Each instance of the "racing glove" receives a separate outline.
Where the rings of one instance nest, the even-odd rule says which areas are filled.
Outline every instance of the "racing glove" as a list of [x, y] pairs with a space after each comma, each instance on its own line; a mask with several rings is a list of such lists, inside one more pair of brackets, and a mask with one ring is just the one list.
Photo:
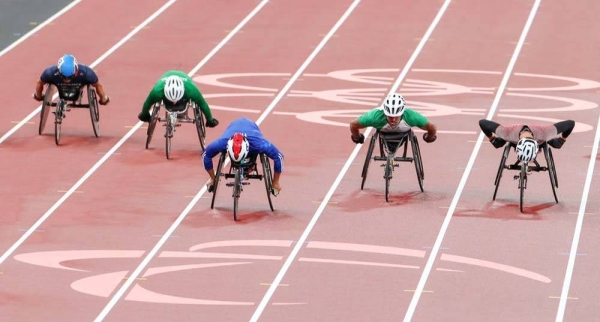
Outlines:
[[355, 138], [352, 134], [351, 137], [352, 141], [356, 144], [362, 144], [364, 143], [364, 139], [365, 139], [364, 135], [361, 133], [359, 137], [360, 138]]
[[138, 115], [138, 119], [143, 122], [148, 122], [148, 124], [151, 120], [151, 116], [148, 112], [148, 114], [145, 114], [141, 112]]
[[430, 143], [434, 142], [437, 138], [437, 136], [435, 135], [431, 138], [428, 139], [427, 135], [427, 131], [423, 136], [423, 140], [428, 143]]
[[210, 128], [212, 128], [216, 127], [219, 123], [217, 119], [213, 118], [213, 119], [209, 121], [207, 119], [206, 124], [206, 126]]
[[552, 139], [548, 141], [547, 140], [548, 145], [549, 145], [554, 148], [559, 149], [560, 149], [565, 142], [565, 140], [560, 137], [559, 137]]
[[506, 143], [507, 142], [503, 139], [499, 137], [496, 137], [492, 140], [491, 141], [492, 144], [495, 148], [499, 148], [505, 145]]

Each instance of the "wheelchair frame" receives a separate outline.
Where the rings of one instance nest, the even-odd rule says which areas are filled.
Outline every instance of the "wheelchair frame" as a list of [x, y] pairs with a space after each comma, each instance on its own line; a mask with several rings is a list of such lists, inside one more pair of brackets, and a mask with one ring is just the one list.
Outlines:
[[[174, 135], [176, 127], [181, 126], [181, 123], [193, 123], [195, 124], [199, 140], [202, 149], [204, 152], [205, 146], [206, 130], [204, 120], [204, 115], [200, 108], [195, 103], [190, 100], [188, 100], [182, 110], [172, 109], [167, 109], [163, 102], [154, 104], [150, 111], [151, 116], [151, 120], [148, 127], [147, 132], [146, 149], [148, 149], [157, 123], [158, 122], [164, 123], [165, 129], [165, 148], [166, 158], [170, 160], [171, 152], [171, 140]], [[165, 106], [165, 117], [161, 118], [159, 115], [161, 106]], [[194, 119], [190, 118], [187, 113], [190, 108], [194, 111]], [[179, 118], [179, 114], [184, 114], [184, 118]]]
[[[253, 158], [249, 163], [244, 164], [233, 162], [230, 165], [229, 171], [227, 173], [223, 173], [223, 166], [228, 155], [226, 151], [222, 151], [216, 169], [213, 193], [211, 204], [211, 209], [214, 209], [215, 201], [221, 177], [228, 179], [234, 179], [233, 182], [227, 182], [226, 186], [232, 187], [233, 207], [234, 222], [238, 220], [238, 208], [239, 200], [244, 185], [248, 185], [251, 183], [243, 180], [252, 179], [264, 180], [268, 200], [271, 211], [274, 211], [271, 196], [273, 192], [272, 181], [272, 176], [271, 165], [267, 155], [261, 153]], [[262, 174], [259, 174], [257, 166], [258, 164], [256, 158], [259, 157], [262, 165]], [[252, 174], [254, 168], [256, 174]]]
[[[495, 200], [502, 175], [504, 169], [520, 171], [518, 175], [514, 175], [514, 180], [519, 179], [519, 183], [518, 187], [520, 190], [520, 211], [523, 212], [524, 196], [524, 192], [526, 188], [528, 175], [532, 172], [548, 171], [552, 188], [553, 195], [556, 203], [559, 203], [555, 188], [558, 188], [558, 183], [554, 160], [552, 154], [551, 149], [546, 142], [540, 145], [546, 160], [546, 166], [541, 166], [536, 159], [530, 162], [522, 162], [518, 160], [512, 164], [506, 165], [506, 161], [509, 155], [511, 149], [515, 148], [516, 144], [509, 142], [504, 149], [494, 184], [495, 184], [495, 188], [493, 196], [493, 200]], [[534, 166], [528, 164], [533, 162]]]
[[[361, 190], [363, 190], [366, 180], [371, 159], [377, 161], [384, 161], [387, 163], [380, 165], [384, 168], [385, 190], [386, 203], [389, 201], [389, 187], [394, 168], [400, 166], [394, 162], [410, 162], [414, 163], [418, 181], [421, 192], [423, 191], [424, 170], [417, 137], [416, 138], [412, 129], [407, 132], [395, 133], [388, 133], [377, 131], [372, 135], [363, 167], [362, 174]], [[412, 157], [407, 157], [408, 146], [406, 142], [411, 142]], [[379, 148], [379, 155], [372, 156], [378, 141]], [[401, 146], [403, 146], [403, 152], [401, 157], [395, 156]], [[390, 146], [394, 147], [394, 152], [391, 154]]]
[[[38, 133], [42, 135], [51, 107], [56, 107], [52, 113], [55, 115], [54, 125], [55, 123], [55, 129], [54, 133], [56, 145], [59, 145], [61, 136], [61, 127], [63, 119], [66, 117], [66, 113], [72, 108], [85, 108], [89, 109], [92, 124], [95, 137], [99, 137], [99, 112], [97, 96], [94, 88], [90, 85], [83, 85], [79, 90], [79, 94], [76, 100], [69, 100], [62, 97], [60, 92], [58, 99], [54, 100], [54, 93], [59, 91], [57, 86], [48, 83], [44, 96], [42, 104], [42, 109], [40, 115], [40, 121]], [[87, 104], [82, 103], [83, 95], [84, 91], [87, 92]]]

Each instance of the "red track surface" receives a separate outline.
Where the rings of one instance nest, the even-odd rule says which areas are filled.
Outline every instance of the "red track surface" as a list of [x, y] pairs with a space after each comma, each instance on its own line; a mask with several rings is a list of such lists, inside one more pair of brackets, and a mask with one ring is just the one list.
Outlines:
[[[205, 193], [107, 317], [108, 321], [248, 321], [332, 186], [353, 148], [346, 123], [379, 102], [403, 69], [442, 4], [441, 2], [362, 1], [260, 126], [286, 156], [281, 195], [274, 199], [275, 212], [269, 212], [262, 182], [252, 182], [242, 193], [239, 222], [233, 222], [230, 191], [221, 186], [214, 211], [210, 209], [210, 195]], [[359, 152], [262, 314], [260, 321], [393, 321], [403, 319], [479, 135], [478, 120], [486, 117], [534, 1], [466, 1], [452, 2], [399, 89], [413, 107], [429, 115], [440, 131], [435, 144], [420, 143], [425, 167], [425, 193], [419, 192], [413, 164], [402, 164], [395, 170], [390, 203], [385, 203], [380, 165], [372, 163], [364, 192], [360, 190], [360, 174], [367, 146]], [[600, 29], [589, 1], [576, 1], [567, 6], [543, 1], [493, 120], [503, 123], [573, 119], [579, 124], [563, 149], [554, 152], [559, 180], [559, 204], [554, 204], [547, 173], [532, 174], [528, 184], [525, 215], [519, 212], [517, 184], [506, 171], [495, 203], [490, 200], [501, 151], [483, 142], [413, 316], [414, 321], [547, 321], [556, 316], [598, 119], [598, 87], [576, 90], [538, 89], [572, 85], [567, 81], [529, 74], [597, 80], [600, 67], [590, 43]], [[174, 135], [172, 160], [165, 160], [162, 127], [158, 127], [149, 151], [144, 149], [145, 127], [137, 131], [70, 196], [0, 267], [0, 321], [89, 321], [95, 318], [207, 181], [194, 130], [185, 124]], [[132, 128], [141, 104], [157, 77], [167, 69], [192, 70], [259, 2], [178, 1], [95, 68], [113, 101], [101, 110], [101, 138], [94, 138], [87, 111], [72, 111], [65, 121], [61, 147], [55, 146], [50, 122], [44, 136], [37, 136], [38, 116], [0, 145], [0, 163], [4, 174], [0, 194], [4, 213], [0, 218], [0, 248], [3, 254]], [[194, 75], [221, 125], [208, 131], [208, 142], [217, 136], [231, 120], [241, 116], [257, 119], [351, 4], [351, 0], [309, 1], [270, 2]], [[164, 3], [146, 0], [143, 5], [109, 1], [84, 1], [0, 59], [0, 68], [15, 77], [0, 80], [1, 87], [12, 94], [0, 114], [0, 134], [6, 132], [38, 105], [29, 97], [40, 71], [65, 52], [73, 52], [82, 63], [94, 61]], [[593, 181], [565, 314], [566, 321], [593, 321], [599, 314], [598, 268], [598, 180]], [[252, 87], [243, 89], [208, 84], [218, 74], [263, 73], [259, 76], [219, 78], [221, 82]], [[459, 86], [476, 88], [475, 92], [436, 96], [430, 85], [457, 90]], [[567, 98], [590, 102], [591, 109], [561, 112]], [[364, 69], [370, 83], [338, 79], [356, 69]], [[321, 111], [340, 126], [316, 123], [310, 112]], [[345, 104], [331, 94], [334, 89], [362, 104]], [[431, 110], [435, 104], [456, 108], [446, 116]], [[78, 30], [67, 29], [75, 19], [87, 20]]]

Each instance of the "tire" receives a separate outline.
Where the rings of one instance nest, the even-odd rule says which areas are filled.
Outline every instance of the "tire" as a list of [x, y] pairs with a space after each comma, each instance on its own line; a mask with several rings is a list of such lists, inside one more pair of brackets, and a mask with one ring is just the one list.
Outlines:
[[375, 148], [376, 142], [378, 135], [376, 132], [374, 135], [372, 135], [368, 150], [363, 167], [362, 174], [361, 190], [363, 190], [366, 179], [368, 174], [368, 170], [372, 156], [374, 148]]
[[194, 110], [194, 121], [196, 128], [200, 144], [203, 151], [205, 150], [205, 146], [206, 146], [205, 142], [206, 136], [206, 130], [204, 120], [204, 116], [201, 110], [194, 105], [193, 112]]
[[60, 145], [61, 132], [61, 128], [64, 111], [66, 108], [66, 102], [65, 102], [61, 100], [57, 103], [55, 111], [55, 141], [56, 145]]
[[505, 168], [505, 163], [508, 157], [510, 150], [510, 144], [505, 147], [505, 148], [503, 152], [503, 156], [502, 156], [495, 181], [495, 188], [493, 196], [493, 200], [495, 200], [504, 168]]
[[165, 131], [165, 148], [166, 158], [170, 160], [171, 146], [171, 139], [173, 135], [173, 127], [169, 118], [167, 116], [167, 123]]
[[223, 166], [225, 158], [225, 153], [227, 152], [222, 152], [219, 159], [216, 170], [214, 183], [212, 200], [211, 201], [211, 209], [214, 209], [215, 200], [217, 193]]
[[263, 154], [260, 155], [260, 156], [263, 169], [263, 174], [265, 185], [268, 200], [271, 211], [274, 211], [274, 208], [272, 204], [271, 193], [272, 195], [272, 175], [270, 162], [267, 156]]
[[420, 151], [417, 138], [413, 135], [411, 135], [411, 143], [413, 155], [413, 161], [414, 163], [419, 185], [421, 192], [424, 192], [423, 183], [424, 178], [424, 174]]
[[393, 157], [392, 155], [388, 155], [386, 163], [384, 172], [385, 186], [385, 198], [386, 202], [389, 202], [389, 191], [390, 183], [392, 176], [393, 167], [392, 162], [391, 163]]
[[555, 166], [551, 150], [549, 147], [545, 147], [544, 150], [550, 179], [552, 190], [555, 201], [557, 203], [559, 202], [556, 191], [556, 188], [558, 188], [557, 174], [556, 173]]
[[521, 165], [521, 169], [519, 178], [520, 198], [520, 211], [523, 212], [524, 196], [525, 191], [527, 183], [527, 163], [522, 163]]
[[94, 134], [98, 139], [99, 136], [99, 111], [98, 102], [96, 94], [96, 92], [92, 87], [88, 85], [87, 92], [88, 90], [88, 101], [91, 121], [92, 123]]
[[147, 132], [146, 149], [148, 149], [153, 136], [154, 131], [159, 118], [160, 106], [161, 105], [154, 105], [151, 109], [150, 113], [151, 115], [151, 120], [148, 126]]
[[237, 221], [238, 208], [239, 198], [241, 194], [241, 190], [242, 184], [241, 179], [243, 170], [241, 168], [237, 168], [233, 171], [235, 171], [235, 179], [233, 187], [233, 200], [234, 204], [233, 207], [233, 211], [234, 221]]
[[56, 92], [56, 87], [54, 87], [54, 85], [49, 84], [47, 87], [42, 103], [42, 107], [40, 115], [40, 117], [39, 132], [38, 130], [39, 135], [42, 135], [46, 123], [48, 118], [48, 115], [52, 107], [52, 100], [55, 90]]

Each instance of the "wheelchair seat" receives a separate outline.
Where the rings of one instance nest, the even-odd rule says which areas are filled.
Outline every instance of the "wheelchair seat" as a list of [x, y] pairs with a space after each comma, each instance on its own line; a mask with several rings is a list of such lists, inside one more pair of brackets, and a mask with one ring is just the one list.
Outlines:
[[74, 86], [67, 84], [62, 84], [58, 86], [57, 85], [58, 90], [59, 98], [63, 100], [75, 102], [79, 99], [82, 92], [83, 86]]
[[398, 147], [402, 146], [407, 140], [411, 131], [404, 132], [379, 132], [379, 137], [383, 144], [386, 148], [388, 152], [393, 154], [397, 152]]
[[179, 114], [183, 113], [187, 111], [188, 107], [189, 100], [185, 99], [187, 100], [182, 100], [178, 102], [175, 104], [169, 103], [171, 102], [165, 101], [163, 103], [164, 105], [166, 110], [170, 112], [174, 112]]
[[233, 167], [241, 167], [247, 170], [255, 171], [256, 169], [256, 162], [258, 154], [254, 154], [249, 155], [243, 160], [240, 162], [231, 161]]

